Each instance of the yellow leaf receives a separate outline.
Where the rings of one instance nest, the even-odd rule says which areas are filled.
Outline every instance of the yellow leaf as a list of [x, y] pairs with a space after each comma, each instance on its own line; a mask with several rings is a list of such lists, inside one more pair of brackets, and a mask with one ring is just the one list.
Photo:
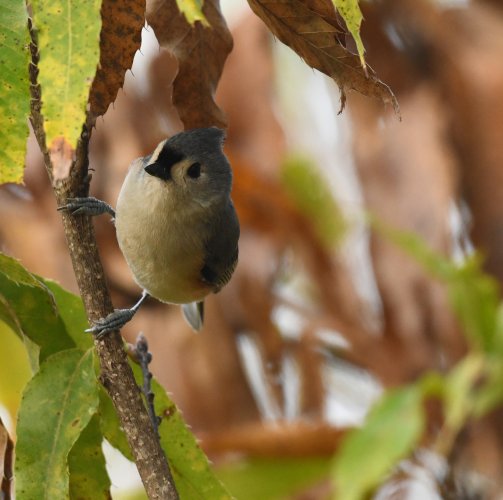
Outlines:
[[0, 352], [0, 405], [4, 406], [9, 413], [12, 423], [15, 423], [17, 413], [21, 399], [21, 394], [24, 387], [31, 377], [31, 371], [28, 356], [22, 341], [6, 324], [0, 321], [0, 338], [2, 338]]
[[204, 0], [176, 0], [177, 5], [179, 10], [183, 13], [188, 23], [192, 25], [197, 21], [199, 21], [205, 26], [210, 26], [202, 10]]
[[56, 138], [63, 138], [75, 149], [85, 119], [89, 90], [94, 77], [99, 60], [99, 38], [101, 26], [100, 8], [102, 3], [98, 0], [73, 1], [51, 0], [33, 0], [34, 25], [38, 36], [38, 46], [40, 54], [38, 82], [42, 92], [42, 111], [47, 144], [51, 145]]
[[358, 54], [363, 68], [366, 72], [366, 65], [364, 55], [365, 50], [360, 35], [360, 28], [363, 17], [359, 5], [358, 0], [332, 0], [336, 9], [342, 15], [347, 27], [356, 43]]

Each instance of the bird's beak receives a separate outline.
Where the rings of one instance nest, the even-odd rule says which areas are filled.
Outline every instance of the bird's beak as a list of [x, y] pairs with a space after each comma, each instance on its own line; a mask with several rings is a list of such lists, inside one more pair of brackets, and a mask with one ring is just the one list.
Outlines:
[[161, 179], [166, 180], [171, 180], [171, 173], [170, 169], [166, 169], [164, 166], [157, 162], [153, 162], [145, 166], [144, 169], [148, 174]]

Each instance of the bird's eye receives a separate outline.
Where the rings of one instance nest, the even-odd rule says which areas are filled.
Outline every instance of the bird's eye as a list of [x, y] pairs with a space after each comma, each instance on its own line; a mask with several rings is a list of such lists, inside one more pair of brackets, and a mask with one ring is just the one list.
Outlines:
[[187, 173], [188, 176], [194, 179], [200, 177], [201, 173], [201, 167], [200, 163], [196, 162], [197, 163], [194, 163], [188, 168]]

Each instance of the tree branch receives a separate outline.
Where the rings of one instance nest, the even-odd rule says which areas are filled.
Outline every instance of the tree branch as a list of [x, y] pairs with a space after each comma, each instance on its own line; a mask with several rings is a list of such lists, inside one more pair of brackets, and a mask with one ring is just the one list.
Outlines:
[[[100, 380], [112, 399], [129, 444], [149, 499], [179, 499], [169, 467], [158, 438], [142, 400], [140, 391], [128, 362], [122, 339], [118, 331], [114, 331], [101, 340], [95, 339], [95, 346], [101, 368]], [[49, 150], [46, 145], [40, 104], [41, 91], [37, 81], [37, 71], [38, 56], [34, 30], [30, 21], [29, 26], [32, 39], [31, 49], [32, 61], [30, 68], [31, 94], [31, 122], [40, 147], [44, 155], [46, 169], [51, 180], [58, 206], [64, 204], [67, 198], [87, 196], [91, 177], [88, 172], [88, 150], [92, 120], [88, 118], [75, 151], [63, 140], [58, 144], [53, 144]], [[106, 283], [103, 269], [100, 259], [91, 218], [86, 216], [75, 216], [62, 212], [64, 230], [71, 257], [76, 279], [90, 324], [114, 311]], [[64, 171], [67, 175], [61, 176]]]

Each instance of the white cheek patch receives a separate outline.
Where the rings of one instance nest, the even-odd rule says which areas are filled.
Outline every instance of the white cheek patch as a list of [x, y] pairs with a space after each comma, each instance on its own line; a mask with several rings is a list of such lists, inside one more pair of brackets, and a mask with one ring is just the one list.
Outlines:
[[187, 177], [186, 173], [188, 169], [192, 164], [194, 160], [190, 158], [186, 158], [175, 165], [172, 169], [172, 176], [176, 181], [180, 183], [187, 184]]

